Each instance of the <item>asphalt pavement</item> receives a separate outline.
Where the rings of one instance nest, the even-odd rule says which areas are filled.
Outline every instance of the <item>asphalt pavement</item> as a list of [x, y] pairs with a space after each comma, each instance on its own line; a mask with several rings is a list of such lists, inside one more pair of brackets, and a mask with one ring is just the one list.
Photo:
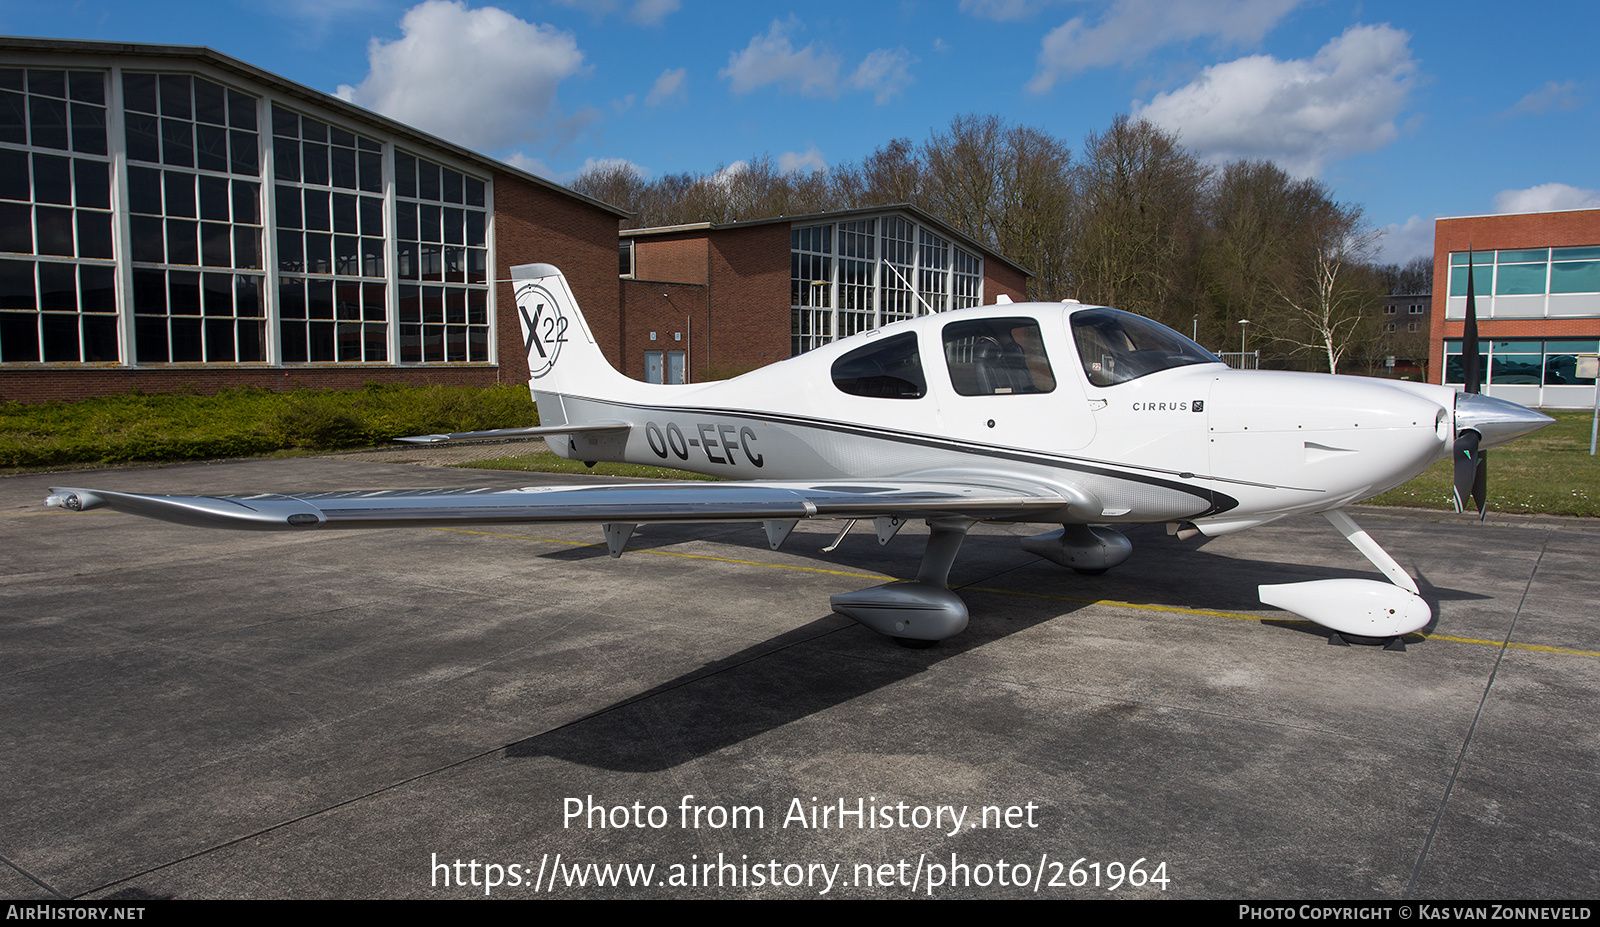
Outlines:
[[1437, 619], [1401, 651], [1329, 645], [1326, 632], [1256, 601], [1257, 584], [1377, 574], [1322, 518], [1291, 519], [1224, 538], [1179, 540], [1156, 526], [1131, 530], [1134, 557], [1102, 577], [1086, 578], [1020, 551], [1016, 539], [1043, 527], [981, 526], [966, 541], [951, 576], [974, 616], [967, 632], [928, 650], [908, 650], [829, 611], [828, 596], [915, 574], [925, 532], [912, 524], [884, 548], [864, 523], [827, 554], [839, 523], [802, 524], [776, 553], [759, 525], [642, 525], [621, 560], [614, 561], [597, 525], [270, 533], [194, 530], [107, 511], [69, 513], [41, 507], [49, 485], [182, 493], [539, 485], [586, 478], [411, 466], [412, 455], [245, 461], [0, 477], [0, 789], [0, 897], [44, 899], [1005, 897], [1559, 899], [1600, 897], [1600, 570], [1600, 526], [1591, 521], [1358, 510], [1355, 518], [1418, 579]]

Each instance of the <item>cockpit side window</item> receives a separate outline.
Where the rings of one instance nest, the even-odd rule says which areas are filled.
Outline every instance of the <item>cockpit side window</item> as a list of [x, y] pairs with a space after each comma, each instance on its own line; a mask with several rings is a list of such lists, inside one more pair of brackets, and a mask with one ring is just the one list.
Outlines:
[[1056, 382], [1044, 345], [1038, 321], [1023, 317], [973, 320], [951, 323], [943, 328], [943, 346], [953, 388], [962, 396], [1048, 393], [1054, 390]]
[[1073, 334], [1084, 370], [1090, 382], [1097, 387], [1108, 387], [1164, 370], [1191, 365], [1223, 362], [1208, 351], [1169, 328], [1144, 317], [1115, 309], [1099, 308], [1078, 311], [1071, 316]]
[[927, 391], [915, 333], [909, 332], [875, 342], [844, 355], [833, 364], [831, 371], [835, 386], [847, 394], [872, 398], [908, 399], [922, 398]]

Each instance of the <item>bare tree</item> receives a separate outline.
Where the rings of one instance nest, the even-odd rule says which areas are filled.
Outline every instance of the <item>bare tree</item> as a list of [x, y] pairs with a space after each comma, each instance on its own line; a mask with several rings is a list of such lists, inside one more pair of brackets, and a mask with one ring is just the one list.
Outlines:
[[1075, 204], [1070, 150], [1047, 132], [1017, 125], [1004, 131], [998, 204], [990, 221], [996, 249], [1032, 270], [1035, 276], [1029, 282], [1030, 298], [1055, 300], [1071, 296], [1070, 257], [1072, 216]]
[[648, 185], [636, 166], [626, 161], [609, 161], [595, 164], [581, 172], [572, 184], [572, 189], [583, 194], [637, 214], [645, 198]]
[[1200, 197], [1210, 171], [1178, 143], [1176, 137], [1147, 122], [1119, 115], [1104, 133], [1092, 133], [1085, 141], [1084, 157], [1077, 170], [1077, 224], [1074, 230], [1070, 269], [1079, 299], [1113, 305], [1179, 326], [1188, 321], [1194, 293], [1195, 263], [1201, 228]]
[[1337, 207], [1322, 184], [1311, 179], [1295, 180], [1272, 162], [1240, 160], [1225, 165], [1215, 176], [1206, 194], [1206, 234], [1199, 260], [1199, 278], [1202, 300], [1195, 310], [1201, 317], [1202, 338], [1214, 344], [1226, 344], [1239, 318], [1260, 322], [1272, 312], [1311, 250], [1319, 246], [1315, 229], [1335, 220]]
[[1397, 264], [1385, 264], [1376, 266], [1374, 271], [1378, 274], [1383, 291], [1389, 295], [1426, 295], [1431, 293], [1433, 284], [1433, 271], [1434, 263], [1431, 255], [1415, 258], [1403, 265]]
[[999, 206], [1002, 171], [1004, 125], [998, 116], [965, 115], [955, 118], [946, 132], [933, 134], [922, 147], [922, 160], [925, 167], [926, 207], [932, 212], [979, 241], [993, 245], [995, 214]]
[[833, 201], [844, 207], [862, 207], [898, 204], [922, 205], [923, 166], [910, 139], [900, 138], [892, 140], [869, 155], [858, 165], [844, 165], [832, 171]]
[[1340, 207], [1335, 217], [1318, 228], [1313, 247], [1301, 265], [1301, 273], [1287, 286], [1278, 287], [1282, 310], [1264, 320], [1264, 329], [1273, 342], [1287, 347], [1292, 354], [1315, 355], [1325, 359], [1329, 373], [1337, 373], [1339, 365], [1349, 354], [1371, 344], [1378, 334], [1377, 313], [1379, 290], [1375, 277], [1367, 269], [1378, 233], [1365, 225], [1361, 209], [1355, 206]]

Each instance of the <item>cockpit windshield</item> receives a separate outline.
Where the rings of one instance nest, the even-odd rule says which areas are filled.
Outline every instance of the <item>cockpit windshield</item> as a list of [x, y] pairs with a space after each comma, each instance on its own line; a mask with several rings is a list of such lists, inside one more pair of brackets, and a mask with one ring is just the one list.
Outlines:
[[1074, 338], [1086, 375], [1094, 386], [1107, 387], [1172, 368], [1198, 364], [1221, 363], [1220, 359], [1180, 334], [1147, 318], [1123, 311], [1105, 308], [1080, 310], [1071, 316]]

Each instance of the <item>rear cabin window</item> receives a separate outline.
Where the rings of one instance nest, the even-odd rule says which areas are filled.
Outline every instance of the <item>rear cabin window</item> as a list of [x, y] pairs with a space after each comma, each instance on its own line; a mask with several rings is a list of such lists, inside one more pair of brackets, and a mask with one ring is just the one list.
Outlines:
[[1031, 318], [1000, 318], [972, 320], [952, 323], [943, 328], [943, 347], [953, 388], [962, 396], [976, 396], [1050, 393], [1056, 384], [1037, 321]]
[[831, 372], [836, 387], [847, 394], [872, 398], [907, 399], [921, 398], [927, 391], [915, 333], [910, 332], [877, 341], [845, 354], [832, 365]]

